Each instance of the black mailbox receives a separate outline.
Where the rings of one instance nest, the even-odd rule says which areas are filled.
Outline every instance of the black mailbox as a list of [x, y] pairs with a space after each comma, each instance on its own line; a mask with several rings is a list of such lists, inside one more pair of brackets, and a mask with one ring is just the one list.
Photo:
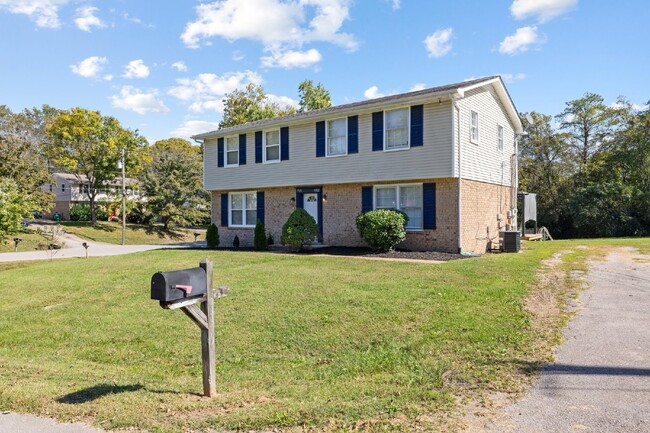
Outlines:
[[159, 272], [153, 275], [151, 281], [151, 299], [158, 300], [164, 303], [168, 303], [202, 296], [206, 294], [207, 286], [207, 282], [206, 271], [200, 267], [168, 272]]

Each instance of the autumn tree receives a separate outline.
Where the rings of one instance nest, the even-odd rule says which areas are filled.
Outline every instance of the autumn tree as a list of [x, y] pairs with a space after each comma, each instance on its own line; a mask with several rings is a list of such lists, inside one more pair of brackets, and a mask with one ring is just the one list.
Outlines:
[[157, 141], [147, 150], [150, 157], [140, 175], [144, 193], [147, 197], [147, 207], [153, 216], [161, 220], [165, 229], [175, 225], [194, 225], [200, 223], [209, 216], [210, 208], [209, 196], [203, 189], [203, 170], [201, 149], [197, 146], [192, 146], [189, 141], [178, 138]]
[[246, 123], [264, 119], [293, 114], [295, 113], [295, 109], [288, 105], [283, 107], [276, 103], [269, 100], [262, 86], [249, 83], [244, 90], [237, 89], [227, 94], [223, 100], [224, 104], [224, 112], [222, 121], [219, 124], [219, 129], [235, 126]]
[[325, 108], [331, 107], [332, 105], [330, 94], [328, 90], [327, 90], [319, 83], [315, 87], [312, 80], [305, 79], [299, 86], [299, 94], [300, 98], [298, 111], [303, 112]]
[[141, 164], [142, 152], [146, 145], [146, 139], [134, 131], [122, 127], [116, 118], [101, 115], [98, 111], [91, 111], [81, 108], [74, 108], [60, 113], [45, 127], [48, 139], [47, 148], [48, 155], [56, 166], [67, 169], [76, 176], [79, 181], [88, 186], [84, 191], [89, 199], [92, 225], [96, 225], [96, 198], [101, 188], [117, 177], [117, 167], [124, 150], [125, 158], [125, 167], [128, 174], [132, 175], [137, 172]]

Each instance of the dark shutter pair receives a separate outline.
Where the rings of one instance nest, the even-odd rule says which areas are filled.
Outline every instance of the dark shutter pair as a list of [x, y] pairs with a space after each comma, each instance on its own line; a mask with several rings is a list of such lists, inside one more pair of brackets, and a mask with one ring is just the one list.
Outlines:
[[[423, 105], [410, 106], [410, 147], [414, 147], [423, 146]], [[372, 151], [383, 151], [384, 147], [384, 111], [372, 113]]]
[[[240, 134], [239, 137], [239, 162], [238, 160], [239, 165], [246, 165], [246, 134]], [[218, 139], [218, 167], [224, 167], [225, 161], [225, 141], [223, 137]]]
[[[289, 127], [281, 127], [280, 130], [280, 160], [282, 161], [289, 160]], [[255, 134], [255, 163], [263, 163], [263, 131], [257, 131]]]
[[[347, 142], [348, 146], [347, 153], [350, 154], [358, 153], [358, 115], [347, 117]], [[316, 122], [316, 157], [326, 157], [326, 121]]]
[[[436, 229], [436, 183], [423, 183], [423, 229]], [[362, 189], [362, 213], [373, 210], [373, 186], [364, 186]]]
[[[229, 217], [229, 193], [221, 193], [221, 226], [228, 227]], [[257, 191], [257, 219], [264, 225], [265, 217], [265, 199], [263, 191]]]

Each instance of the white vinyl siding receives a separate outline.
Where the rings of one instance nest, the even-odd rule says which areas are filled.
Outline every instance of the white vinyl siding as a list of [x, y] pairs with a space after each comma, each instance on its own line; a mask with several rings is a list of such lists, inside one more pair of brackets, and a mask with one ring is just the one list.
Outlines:
[[254, 227], [256, 223], [257, 207], [257, 196], [256, 192], [244, 192], [240, 193], [229, 193], [229, 227]]
[[422, 184], [409, 184], [405, 185], [385, 185], [375, 186], [374, 191], [374, 209], [394, 209], [402, 211], [409, 217], [409, 221], [407, 222], [406, 229], [415, 231], [422, 230], [423, 226], [423, 191]]
[[384, 151], [392, 150], [409, 149], [409, 137], [410, 111], [408, 107], [395, 110], [389, 110], [385, 111], [385, 118], [384, 120], [385, 130]]
[[225, 167], [239, 166], [239, 149], [238, 136], [232, 137], [226, 137], [224, 141], [225, 153]]
[[280, 130], [264, 131], [264, 163], [273, 162], [280, 162]]
[[348, 151], [347, 142], [347, 118], [343, 118], [327, 121], [326, 135], [327, 148], [327, 156], [339, 156], [346, 155]]
[[470, 141], [475, 144], [479, 144], [479, 115], [477, 111], [471, 110], [470, 115], [471, 116], [470, 123]]

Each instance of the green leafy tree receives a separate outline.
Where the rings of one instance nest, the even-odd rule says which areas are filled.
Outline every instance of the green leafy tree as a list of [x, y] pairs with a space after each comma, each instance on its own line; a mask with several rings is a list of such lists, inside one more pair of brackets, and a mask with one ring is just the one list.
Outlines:
[[81, 108], [75, 108], [60, 112], [46, 128], [48, 138], [47, 153], [56, 166], [67, 169], [76, 176], [78, 180], [89, 186], [85, 192], [89, 199], [92, 225], [96, 224], [96, 198], [99, 191], [108, 181], [114, 180], [117, 176], [117, 166], [122, 157], [123, 149], [125, 154], [125, 167], [128, 174], [133, 174], [139, 170], [142, 161], [143, 151], [146, 145], [146, 139], [134, 131], [123, 128], [116, 118], [103, 116], [98, 111], [91, 111]]
[[288, 106], [281, 107], [278, 103], [271, 102], [265, 93], [262, 86], [249, 83], [243, 90], [237, 89], [232, 92], [227, 94], [223, 100], [224, 104], [224, 112], [222, 121], [219, 124], [219, 129], [236, 126], [246, 123], [264, 119], [293, 114], [295, 113], [295, 108]]
[[202, 156], [199, 148], [186, 140], [175, 138], [157, 141], [148, 149], [149, 156], [140, 175], [143, 191], [147, 199], [147, 207], [154, 216], [162, 221], [165, 230], [174, 225], [195, 225], [204, 220], [209, 214], [209, 196], [203, 189], [203, 175]]
[[300, 98], [298, 111], [303, 112], [325, 108], [331, 107], [332, 105], [330, 94], [328, 90], [327, 90], [319, 83], [315, 87], [312, 80], [304, 80], [299, 86], [299, 94]]
[[34, 204], [30, 197], [22, 193], [16, 182], [8, 178], [0, 177], [0, 242], [4, 241], [6, 236], [15, 233], [20, 229], [23, 217], [29, 214], [32, 209]]
[[319, 229], [317, 224], [313, 217], [305, 210], [301, 208], [297, 208], [292, 213], [282, 228], [282, 233], [280, 241], [282, 245], [288, 245], [296, 249], [301, 250], [305, 245], [313, 242], [319, 234]]

